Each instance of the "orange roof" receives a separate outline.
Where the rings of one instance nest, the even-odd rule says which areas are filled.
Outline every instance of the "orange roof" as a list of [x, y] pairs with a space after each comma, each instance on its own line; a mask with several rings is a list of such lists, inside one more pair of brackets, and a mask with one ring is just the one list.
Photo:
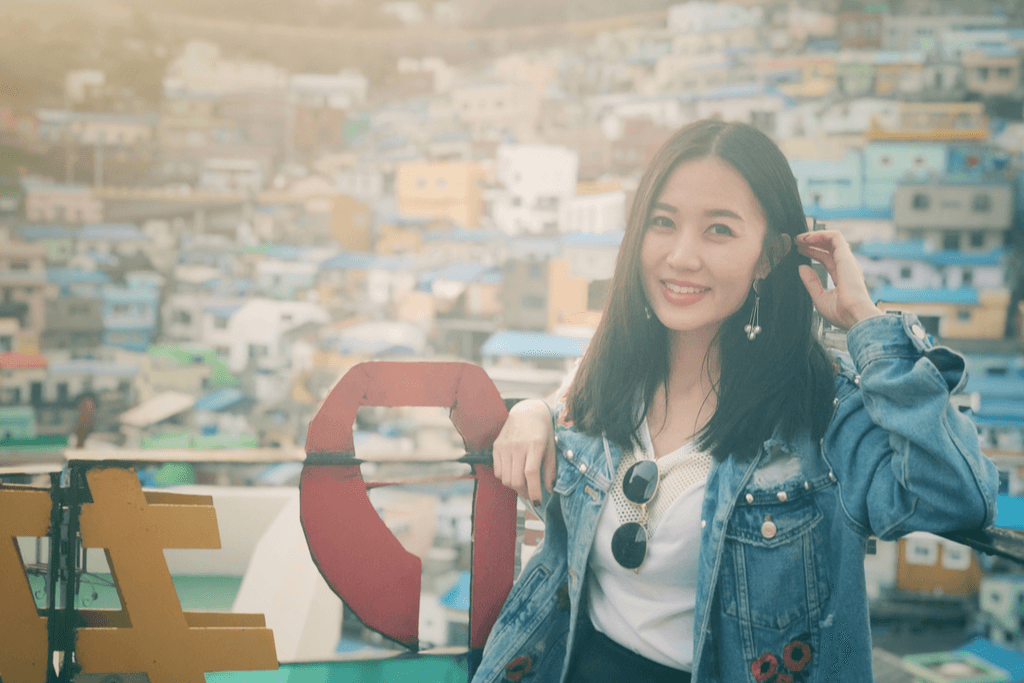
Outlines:
[[0, 353], [0, 368], [10, 369], [11, 368], [46, 368], [48, 364], [46, 357], [42, 354], [38, 353], [34, 354], [26, 354], [11, 352]]

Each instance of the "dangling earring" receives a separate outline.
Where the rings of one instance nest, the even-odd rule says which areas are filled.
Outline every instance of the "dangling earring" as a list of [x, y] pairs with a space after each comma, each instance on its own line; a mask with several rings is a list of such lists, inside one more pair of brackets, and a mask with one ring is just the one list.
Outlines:
[[750, 318], [748, 324], [743, 328], [749, 341], [753, 341], [762, 330], [759, 324], [758, 316], [759, 310], [759, 295], [756, 284], [753, 287], [755, 298]]
[[651, 320], [653, 316], [652, 317], [652, 312], [650, 306], [646, 304], [645, 304], [644, 308], [647, 320]]

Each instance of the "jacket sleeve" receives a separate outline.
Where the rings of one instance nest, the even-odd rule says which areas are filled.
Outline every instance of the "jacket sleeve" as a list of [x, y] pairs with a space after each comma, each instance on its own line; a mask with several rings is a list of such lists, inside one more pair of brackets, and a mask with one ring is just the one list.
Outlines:
[[824, 456], [837, 475], [844, 510], [859, 530], [889, 541], [916, 530], [938, 532], [989, 526], [995, 520], [998, 473], [994, 465], [981, 451], [975, 424], [949, 401], [967, 383], [964, 358], [948, 348], [933, 346], [916, 316], [905, 314], [879, 316], [860, 322], [849, 331], [847, 342], [852, 366], [840, 367], [836, 387], [837, 399], [834, 416], [822, 444]]

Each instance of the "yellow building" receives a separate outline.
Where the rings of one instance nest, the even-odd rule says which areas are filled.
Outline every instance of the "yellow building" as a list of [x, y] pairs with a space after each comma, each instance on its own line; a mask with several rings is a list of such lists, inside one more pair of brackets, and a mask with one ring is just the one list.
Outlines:
[[1014, 94], [1020, 82], [1021, 72], [1021, 58], [1016, 52], [1009, 54], [991, 54], [976, 50], [962, 56], [966, 90], [985, 96], [1010, 96]]
[[984, 105], [980, 102], [930, 102], [926, 103], [901, 103], [899, 119], [895, 127], [886, 127], [877, 120], [872, 120], [865, 134], [866, 140], [941, 141], [986, 141], [989, 136], [988, 118], [984, 113]]
[[329, 199], [330, 209], [330, 225], [333, 236], [346, 251], [357, 252], [365, 252], [371, 249], [371, 215], [369, 207], [364, 203], [345, 195], [337, 195]]
[[482, 181], [485, 175], [484, 169], [476, 164], [460, 162], [413, 162], [399, 165], [397, 172], [396, 189], [400, 213], [407, 217], [434, 218], [447, 218], [463, 226], [472, 228], [478, 226], [483, 208]]
[[596, 328], [601, 318], [606, 296], [604, 281], [592, 283], [573, 274], [568, 261], [564, 259], [553, 259], [549, 261], [548, 274], [548, 330], [553, 331], [556, 326], [566, 325], [571, 326], [583, 326]]
[[875, 74], [875, 92], [879, 95], [889, 95], [898, 94], [906, 83], [918, 84], [918, 87], [910, 89], [917, 90], [922, 88], [923, 70], [924, 66], [923, 59], [908, 56], [901, 59], [877, 64]]
[[413, 254], [420, 253], [422, 246], [422, 236], [420, 230], [391, 225], [385, 225], [380, 227], [375, 246], [375, 253], [382, 255]]
[[983, 290], [978, 292], [976, 303], [919, 302], [888, 302], [883, 299], [877, 304], [882, 311], [896, 310], [913, 313], [919, 317], [929, 332], [943, 339], [1003, 339], [1010, 297], [1009, 290]]
[[[755, 64], [755, 72], [760, 79], [770, 83], [777, 82], [779, 90], [792, 97], [807, 98], [820, 98], [831, 92], [837, 86], [837, 68], [835, 58], [821, 55], [802, 55], [775, 59], [758, 60]], [[797, 74], [795, 81], [790, 74]]]

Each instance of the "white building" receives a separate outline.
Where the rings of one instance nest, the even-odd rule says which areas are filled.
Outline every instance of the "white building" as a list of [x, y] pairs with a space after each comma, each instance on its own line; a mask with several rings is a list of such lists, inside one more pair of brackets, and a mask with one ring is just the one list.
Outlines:
[[853, 135], [862, 136], [874, 121], [886, 129], [898, 128], [902, 105], [898, 100], [874, 98], [861, 98], [834, 104], [821, 114], [819, 122], [821, 132], [830, 135]]
[[336, 74], [293, 74], [289, 80], [289, 88], [293, 103], [301, 106], [340, 109], [346, 109], [366, 103], [368, 84], [368, 78], [356, 69], [345, 69]]
[[496, 157], [496, 176], [504, 191], [494, 198], [492, 216], [496, 226], [503, 232], [510, 235], [553, 233], [557, 231], [561, 207], [574, 197], [578, 177], [579, 155], [577, 151], [564, 147], [549, 145], [498, 145]]
[[710, 3], [694, 1], [668, 7], [667, 28], [674, 33], [688, 33], [731, 30], [746, 27], [756, 27], [762, 24], [763, 14], [760, 7], [749, 8], [739, 5]]
[[265, 181], [265, 173], [261, 162], [254, 159], [219, 159], [215, 158], [204, 160], [199, 182], [201, 189], [217, 192], [243, 192], [258, 193], [263, 189]]
[[559, 209], [559, 228], [562, 233], [571, 232], [593, 234], [603, 234], [625, 230], [626, 202], [626, 193], [620, 189], [615, 191], [578, 195], [567, 199]]
[[242, 372], [251, 362], [257, 369], [279, 370], [289, 366], [289, 359], [281, 338], [285, 333], [307, 323], [329, 323], [330, 317], [326, 310], [314, 303], [260, 299], [252, 299], [225, 317], [226, 311], [209, 311], [212, 327], [204, 341], [214, 347], [227, 348], [229, 368], [234, 372]]
[[191, 41], [185, 47], [182, 55], [168, 65], [163, 82], [164, 92], [186, 92], [200, 94], [223, 95], [242, 92], [287, 90], [288, 84], [288, 72], [284, 69], [269, 63], [222, 59], [219, 47], [215, 44], [203, 41]]

